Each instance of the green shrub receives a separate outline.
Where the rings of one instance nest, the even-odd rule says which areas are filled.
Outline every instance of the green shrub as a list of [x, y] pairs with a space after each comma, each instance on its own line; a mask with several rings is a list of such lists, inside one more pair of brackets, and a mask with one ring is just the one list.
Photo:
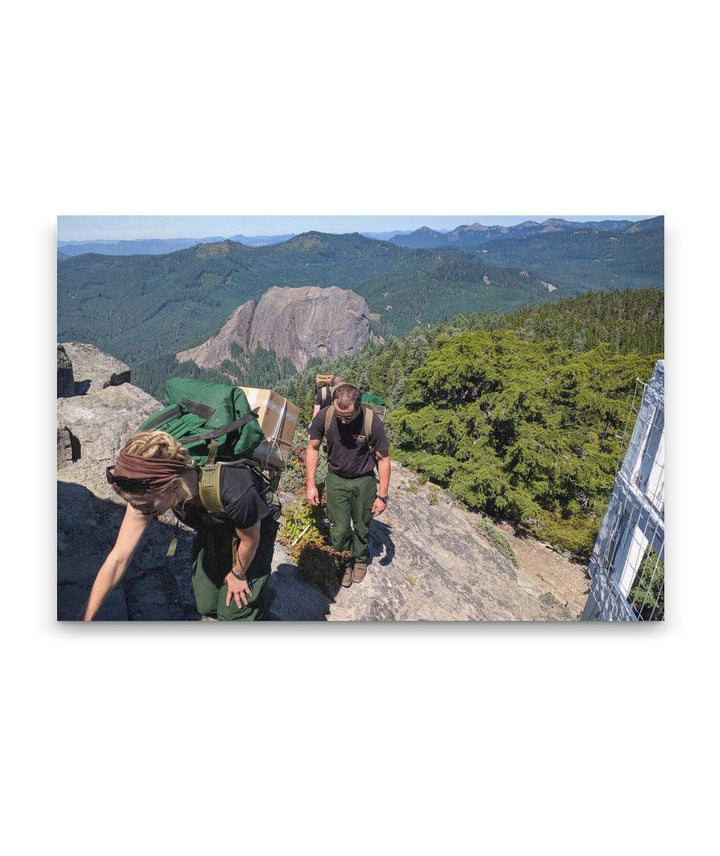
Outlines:
[[480, 531], [491, 543], [499, 553], [511, 561], [515, 568], [519, 567], [518, 558], [508, 538], [497, 528], [492, 523], [489, 519], [483, 517], [477, 522], [476, 526]]

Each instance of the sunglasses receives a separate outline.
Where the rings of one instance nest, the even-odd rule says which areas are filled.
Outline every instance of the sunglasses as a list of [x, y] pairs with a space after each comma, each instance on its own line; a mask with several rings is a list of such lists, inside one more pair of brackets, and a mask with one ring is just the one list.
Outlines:
[[128, 492], [142, 492], [152, 486], [154, 479], [150, 478], [140, 479], [134, 479], [114, 475], [114, 465], [106, 467], [106, 478], [108, 483]]

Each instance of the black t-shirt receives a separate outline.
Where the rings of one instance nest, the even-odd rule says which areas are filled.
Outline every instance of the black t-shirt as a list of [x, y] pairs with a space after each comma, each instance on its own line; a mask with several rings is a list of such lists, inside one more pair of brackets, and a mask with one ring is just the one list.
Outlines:
[[180, 518], [187, 524], [196, 530], [203, 518], [213, 523], [225, 524], [230, 522], [236, 529], [246, 529], [276, 512], [278, 508], [268, 504], [260, 494], [263, 486], [262, 481], [249, 467], [223, 465], [220, 474], [220, 495], [224, 508], [222, 512], [208, 514], [201, 506], [191, 505]]
[[[373, 473], [377, 462], [375, 451], [385, 454], [389, 454], [389, 442], [382, 422], [378, 416], [373, 413], [371, 433], [373, 446], [369, 446], [364, 433], [364, 425], [363, 408], [352, 423], [341, 423], [337, 417], [333, 417], [326, 437], [328, 449], [328, 466], [331, 472], [344, 478], [355, 478]], [[310, 439], [322, 439], [325, 435], [325, 421], [327, 408], [322, 408], [311, 422], [309, 429]]]

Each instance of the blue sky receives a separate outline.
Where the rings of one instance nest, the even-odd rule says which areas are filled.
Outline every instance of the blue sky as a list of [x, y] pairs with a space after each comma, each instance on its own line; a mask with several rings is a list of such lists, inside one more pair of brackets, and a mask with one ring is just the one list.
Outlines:
[[117, 216], [73, 215], [58, 216], [58, 241], [128, 240], [144, 238], [198, 238], [214, 236], [227, 237], [240, 234], [249, 236], [300, 233], [312, 230], [335, 233], [413, 230], [423, 226], [439, 229], [452, 229], [459, 225], [479, 222], [488, 225], [512, 225], [529, 219], [541, 221], [553, 216], [572, 221], [615, 219], [638, 220], [650, 215], [567, 215], [552, 213], [548, 214], [524, 214], [517, 216], [473, 215], [326, 215], [204, 216], [174, 215], [170, 216], [132, 215]]

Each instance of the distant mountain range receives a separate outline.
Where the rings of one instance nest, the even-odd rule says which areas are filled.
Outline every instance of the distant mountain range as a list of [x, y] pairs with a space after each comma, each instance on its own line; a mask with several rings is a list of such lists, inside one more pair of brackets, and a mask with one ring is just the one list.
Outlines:
[[282, 242], [292, 238], [293, 234], [266, 236], [246, 236], [238, 234], [228, 239], [221, 236], [201, 238], [145, 239], [120, 240], [116, 241], [106, 240], [78, 242], [57, 241], [58, 260], [89, 253], [117, 256], [140, 255], [161, 255], [203, 244], [215, 243], [230, 240], [249, 246], [263, 246]]
[[[250, 247], [266, 246], [285, 242], [296, 236], [292, 233], [262, 236], [233, 235], [228, 238], [221, 236], [214, 236], [199, 238], [143, 239], [82, 241], [57, 241], [57, 257], [59, 261], [87, 253], [107, 255], [161, 255], [203, 244], [222, 242], [228, 240]], [[394, 231], [362, 232], [362, 236], [378, 240], [388, 241], [399, 236], [411, 235], [411, 231], [393, 230]], [[437, 234], [444, 235], [450, 230], [440, 230]]]
[[[88, 241], [57, 241], [57, 260], [62, 261], [68, 258], [88, 253], [116, 256], [141, 255], [162, 255], [200, 245], [220, 242], [228, 240], [250, 247], [267, 246], [285, 242], [295, 237], [294, 233], [277, 235], [259, 236], [234, 235], [228, 238], [217, 236], [197, 238], [108, 240]], [[378, 240], [390, 240], [396, 237], [411, 234], [407, 231], [394, 230], [386, 232], [375, 232], [361, 233], [366, 237]]]
[[513, 226], [485, 225], [478, 223], [460, 226], [446, 233], [423, 227], [410, 233], [395, 236], [391, 240], [398, 245], [415, 248], [454, 247], [474, 247], [491, 240], [523, 237], [560, 232], [588, 231], [621, 232], [636, 225], [631, 220], [613, 220], [578, 222], [573, 222], [558, 218], [551, 218], [540, 223], [530, 220]]

